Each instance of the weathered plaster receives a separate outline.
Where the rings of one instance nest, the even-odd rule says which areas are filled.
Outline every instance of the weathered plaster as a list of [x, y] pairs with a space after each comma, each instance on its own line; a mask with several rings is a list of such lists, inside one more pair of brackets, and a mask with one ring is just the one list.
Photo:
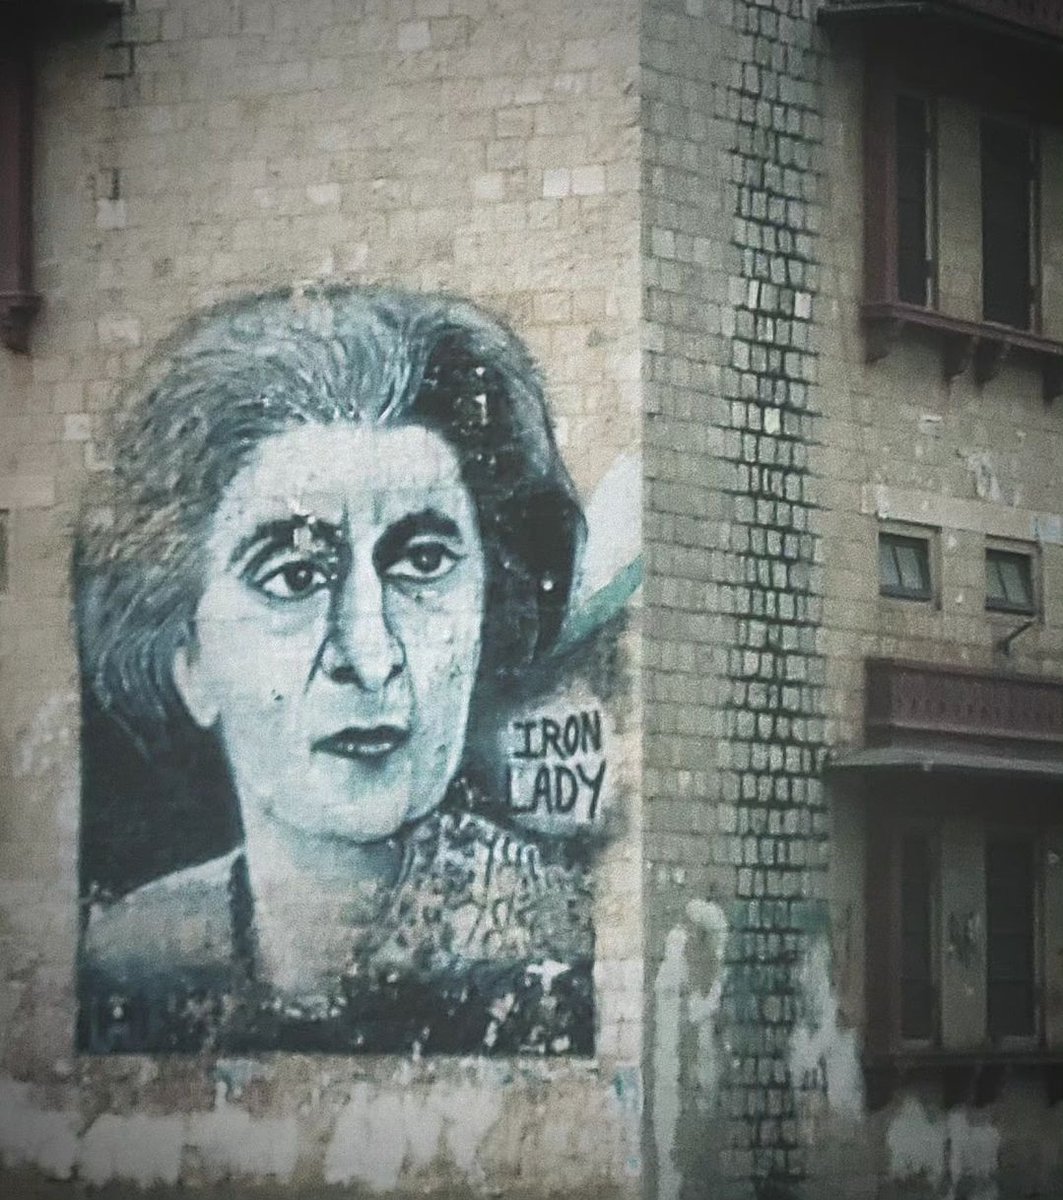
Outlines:
[[[143, 1187], [207, 1186], [254, 1180], [282, 1185], [303, 1180], [380, 1192], [425, 1187], [441, 1181], [474, 1189], [500, 1179], [557, 1193], [617, 1189], [619, 1173], [633, 1179], [640, 1173], [641, 1086], [637, 1067], [618, 1067], [608, 1086], [598, 1086], [596, 1067], [573, 1071], [530, 1062], [522, 1066], [454, 1059], [443, 1069], [409, 1060], [389, 1065], [375, 1078], [344, 1082], [335, 1064], [274, 1066], [270, 1060], [222, 1060], [203, 1078], [194, 1069], [176, 1093], [151, 1063], [123, 1074], [121, 1065], [99, 1064], [100, 1077], [45, 1089], [8, 1079], [0, 1080], [0, 1167], [5, 1171], [32, 1170], [43, 1178], [80, 1181], [99, 1187], [122, 1183]], [[88, 1115], [86, 1109], [98, 1087], [127, 1097], [115, 1109]], [[207, 1098], [214, 1079], [211, 1107], [194, 1108], [195, 1095]], [[264, 1101], [270, 1094], [286, 1097], [280, 1106]]]
[[218, 1082], [214, 1109], [186, 1114], [103, 1113], [85, 1127], [75, 1100], [68, 1096], [62, 1108], [46, 1107], [30, 1085], [4, 1079], [0, 1084], [0, 1160], [5, 1168], [33, 1167], [51, 1178], [68, 1179], [74, 1176], [97, 1187], [119, 1179], [146, 1187], [158, 1184], [177, 1184], [187, 1160], [195, 1160], [200, 1174], [217, 1179], [245, 1176], [273, 1177], [283, 1182], [291, 1177], [296, 1164], [299, 1131], [295, 1118], [256, 1118], [226, 1098], [224, 1083]]

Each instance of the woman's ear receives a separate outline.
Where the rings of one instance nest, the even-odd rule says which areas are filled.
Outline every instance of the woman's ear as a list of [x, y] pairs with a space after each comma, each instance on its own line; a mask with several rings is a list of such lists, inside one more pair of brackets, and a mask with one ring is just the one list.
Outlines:
[[217, 720], [219, 713], [218, 706], [205, 679], [196, 648], [186, 644], [178, 647], [174, 654], [173, 679], [177, 692], [194, 722], [204, 730], [211, 728]]

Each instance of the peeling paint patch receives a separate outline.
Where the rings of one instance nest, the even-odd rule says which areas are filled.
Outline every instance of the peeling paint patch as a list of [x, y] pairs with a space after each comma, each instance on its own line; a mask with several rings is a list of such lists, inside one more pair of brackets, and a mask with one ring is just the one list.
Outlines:
[[945, 1115], [928, 1114], [915, 1097], [908, 1096], [889, 1124], [887, 1135], [890, 1175], [897, 1180], [925, 1179], [944, 1200], [998, 1200], [999, 1192], [996, 1180], [1001, 1134], [988, 1123], [973, 1124], [965, 1111], [955, 1110]]
[[624, 1172], [630, 1178], [638, 1178], [642, 1170], [642, 1156], [639, 1150], [642, 1110], [642, 1082], [640, 1069], [634, 1065], [617, 1069], [613, 1082], [616, 1109], [627, 1131], [629, 1150], [624, 1162]]
[[826, 1095], [829, 1106], [835, 1112], [859, 1121], [863, 1114], [863, 1089], [855, 1031], [840, 1025], [837, 1002], [831, 985], [829, 944], [824, 938], [815, 942], [803, 962], [799, 983], [802, 1005], [801, 1016], [792, 1033], [790, 1047], [790, 1067], [793, 1078], [803, 1082], [803, 1086], [818, 1086]]

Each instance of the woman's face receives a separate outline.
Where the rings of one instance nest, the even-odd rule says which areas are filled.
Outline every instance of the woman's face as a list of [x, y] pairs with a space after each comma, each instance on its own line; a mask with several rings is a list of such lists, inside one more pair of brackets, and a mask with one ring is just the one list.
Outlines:
[[213, 519], [208, 538], [204, 587], [195, 617], [193, 642], [177, 654], [174, 674], [179, 693], [199, 726], [216, 729], [227, 753], [245, 820], [261, 818], [306, 835], [364, 843], [390, 837], [404, 823], [437, 807], [462, 754], [470, 696], [478, 665], [484, 598], [484, 558], [473, 501], [461, 480], [456, 456], [441, 436], [420, 426], [384, 428], [337, 424], [294, 428], [265, 440], [227, 488]]

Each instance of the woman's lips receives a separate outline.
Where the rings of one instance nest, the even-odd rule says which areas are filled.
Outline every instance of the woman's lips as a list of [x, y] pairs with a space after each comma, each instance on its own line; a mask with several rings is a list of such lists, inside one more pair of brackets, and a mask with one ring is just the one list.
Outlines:
[[348, 727], [314, 742], [311, 747], [312, 751], [325, 753], [344, 758], [366, 760], [383, 759], [410, 739], [410, 730], [390, 723], [367, 727]]

